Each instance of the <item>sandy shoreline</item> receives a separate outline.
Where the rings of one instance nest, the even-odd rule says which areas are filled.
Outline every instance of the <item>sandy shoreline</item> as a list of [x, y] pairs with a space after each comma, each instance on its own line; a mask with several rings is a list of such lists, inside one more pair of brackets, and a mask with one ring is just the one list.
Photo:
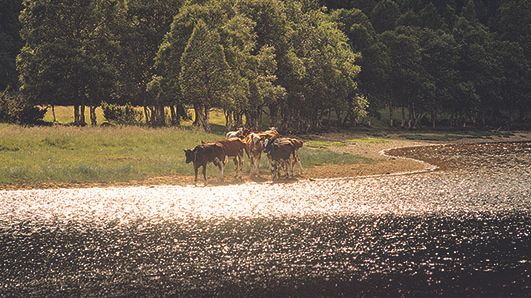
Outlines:
[[[316, 166], [305, 170], [302, 176], [297, 177], [297, 180], [360, 177], [368, 176], [415, 173], [433, 170], [438, 167], [428, 160], [417, 157], [421, 160], [405, 157], [397, 149], [404, 148], [451, 144], [469, 144], [474, 143], [531, 141], [531, 132], [517, 132], [510, 136], [499, 136], [484, 138], [458, 138], [450, 141], [416, 140], [409, 140], [398, 134], [390, 134], [376, 142], [362, 143], [350, 142], [346, 146], [328, 147], [329, 150], [344, 153], [348, 153], [372, 160], [372, 162], [343, 165], [328, 165]], [[0, 185], [0, 190], [45, 189], [68, 188], [77, 188], [135, 186], [180, 185], [188, 185], [193, 184], [193, 176], [186, 176], [177, 175], [173, 176], [153, 177], [142, 180], [135, 180], [123, 182], [83, 183], [45, 183], [28, 185], [20, 184]], [[216, 175], [209, 181], [209, 185], [216, 185], [239, 184], [249, 182], [270, 182], [270, 176], [265, 169], [262, 169], [260, 177], [252, 179], [245, 175], [243, 180], [238, 180], [231, 176], [226, 176], [224, 184], [220, 182]], [[318, 139], [333, 141], [341, 141], [359, 138], [366, 138], [368, 134], [348, 133], [326, 133], [328, 134], [310, 136], [313, 140]]]

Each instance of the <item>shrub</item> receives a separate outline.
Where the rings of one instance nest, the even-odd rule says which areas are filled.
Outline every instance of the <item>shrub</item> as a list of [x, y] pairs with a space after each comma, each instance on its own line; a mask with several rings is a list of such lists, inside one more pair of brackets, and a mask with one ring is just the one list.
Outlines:
[[26, 125], [30, 125], [43, 123], [43, 118], [47, 111], [47, 108], [40, 108], [35, 106], [31, 103], [19, 93], [7, 90], [0, 93], [0, 122], [6, 122]]
[[102, 106], [104, 116], [109, 122], [121, 125], [137, 125], [141, 123], [142, 119], [142, 112], [134, 109], [134, 107], [129, 104], [123, 105], [124, 106], [119, 105], [104, 103]]

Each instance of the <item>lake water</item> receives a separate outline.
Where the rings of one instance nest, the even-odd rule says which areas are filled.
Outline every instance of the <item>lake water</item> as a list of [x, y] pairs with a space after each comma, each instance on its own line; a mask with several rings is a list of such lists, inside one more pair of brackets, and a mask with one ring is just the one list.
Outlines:
[[333, 180], [303, 181], [285, 184], [254, 183], [213, 187], [188, 187], [174, 186], [0, 191], [0, 296], [150, 296], [154, 295], [205, 296], [418, 296], [445, 295], [530, 296], [531, 289], [531, 143], [450, 146], [408, 149], [393, 153], [422, 158], [443, 166], [443, 170], [421, 174]]

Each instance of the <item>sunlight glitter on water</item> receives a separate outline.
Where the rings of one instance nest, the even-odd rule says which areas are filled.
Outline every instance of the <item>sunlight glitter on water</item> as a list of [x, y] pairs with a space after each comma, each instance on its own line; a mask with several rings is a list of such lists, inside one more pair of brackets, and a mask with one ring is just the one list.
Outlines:
[[[0, 223], [10, 223], [27, 221], [44, 223], [80, 221], [85, 225], [92, 223], [115, 222], [126, 223], [139, 220], [146, 220], [151, 222], [247, 218], [301, 217], [321, 215], [335, 216], [350, 215], [380, 215], [385, 214], [404, 215], [445, 214], [465, 212], [482, 212], [512, 210], [529, 210], [529, 203], [525, 198], [531, 198], [531, 187], [526, 178], [514, 180], [499, 176], [477, 177], [473, 175], [454, 177], [449, 174], [434, 173], [412, 177], [384, 177], [327, 181], [304, 181], [288, 184], [260, 184], [254, 183], [212, 187], [193, 187], [169, 186], [44, 190], [0, 191]], [[504, 191], [511, 188], [510, 198]]]

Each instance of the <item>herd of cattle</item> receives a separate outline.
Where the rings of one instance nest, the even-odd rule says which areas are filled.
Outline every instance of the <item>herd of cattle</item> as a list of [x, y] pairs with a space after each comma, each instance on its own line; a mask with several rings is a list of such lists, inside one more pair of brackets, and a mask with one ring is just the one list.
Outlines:
[[259, 173], [260, 160], [262, 152], [266, 153], [271, 166], [272, 179], [276, 180], [280, 178], [280, 170], [284, 169], [288, 178], [293, 176], [294, 167], [297, 166], [302, 174], [302, 165], [297, 151], [303, 146], [303, 141], [295, 138], [280, 137], [278, 131], [274, 128], [261, 132], [252, 132], [251, 130], [240, 128], [239, 130], [228, 132], [224, 140], [208, 143], [203, 142], [194, 148], [185, 150], [186, 163], [193, 163], [195, 174], [195, 178], [194, 182], [197, 183], [198, 169], [202, 166], [202, 172], [205, 183], [207, 183], [206, 170], [207, 163], [211, 162], [219, 168], [223, 181], [225, 163], [229, 159], [233, 159], [236, 169], [236, 177], [240, 179], [243, 166], [243, 156], [245, 152], [249, 159], [250, 163], [250, 173], [251, 177]]

